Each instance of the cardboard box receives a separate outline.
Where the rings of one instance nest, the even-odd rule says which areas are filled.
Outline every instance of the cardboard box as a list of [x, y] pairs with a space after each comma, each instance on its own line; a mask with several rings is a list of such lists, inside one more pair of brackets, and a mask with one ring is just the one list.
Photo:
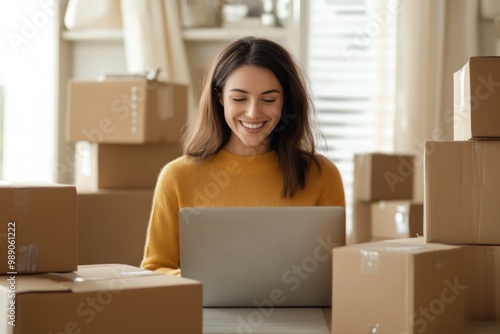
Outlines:
[[498, 197], [500, 190], [500, 141], [487, 141], [472, 140], [468, 141], [426, 141], [424, 166], [425, 170], [424, 223], [424, 234], [428, 242], [437, 242], [457, 244], [500, 244], [500, 207]]
[[169, 162], [181, 156], [182, 152], [177, 144], [100, 144], [85, 142], [78, 142], [76, 145], [77, 162], [75, 166], [75, 184], [78, 188], [91, 189], [136, 188], [151, 188], [155, 187], [158, 175], [162, 168]]
[[364, 242], [400, 238], [406, 238], [419, 236], [423, 236], [423, 204], [408, 200], [386, 200], [388, 201], [367, 202], [357, 201], [353, 203], [353, 227], [351, 239], [353, 243], [360, 243]]
[[1, 183], [0, 191], [0, 274], [15, 272], [19, 274], [47, 272], [67, 272], [77, 270], [77, 215], [76, 190], [74, 186], [47, 183], [43, 184]]
[[454, 140], [467, 140], [471, 138], [500, 138], [500, 57], [496, 56], [479, 56], [477, 57], [471, 57], [461, 70], [454, 73]]
[[361, 243], [370, 241], [372, 238], [371, 226], [372, 222], [371, 213], [371, 202], [355, 201], [353, 204], [352, 230], [349, 243]]
[[178, 84], [148, 80], [141, 78], [125, 78], [123, 79], [107, 79], [103, 81], [91, 81], [73, 80], [68, 83], [67, 130], [66, 137], [68, 141], [86, 141], [102, 143], [140, 143], [163, 142], [178, 143], [181, 135], [181, 131], [186, 124], [188, 111], [187, 104], [187, 86]]
[[413, 191], [414, 157], [410, 155], [372, 153], [370, 154], [356, 154], [354, 157], [354, 200], [368, 201], [372, 201], [396, 199], [413, 199]]
[[410, 201], [380, 201], [371, 204], [371, 215], [372, 221], [371, 226], [372, 230], [371, 234], [373, 239], [386, 239], [405, 238], [423, 236], [423, 204]]
[[465, 268], [467, 289], [465, 292], [465, 312], [467, 318], [475, 320], [500, 320], [500, 246], [467, 245], [465, 248]]
[[[7, 277], [2, 276], [0, 282], [0, 301], [4, 314], [0, 318], [0, 332], [8, 334], [61, 333], [87, 333], [98, 334], [121, 333], [177, 333], [202, 334], [202, 287], [200, 282], [187, 279], [160, 274], [130, 266], [109, 264], [109, 265], [79, 266], [76, 272], [65, 274], [50, 274], [22, 276], [15, 276], [15, 300], [8, 295], [11, 288]], [[15, 326], [10, 325], [9, 321], [14, 321]], [[14, 310], [8, 310], [13, 304]]]
[[434, 244], [427, 244], [408, 239], [404, 241], [393, 242], [389, 241], [358, 244], [335, 248], [333, 252], [333, 290], [332, 317], [333, 333], [343, 334], [374, 333], [380, 331], [386, 333], [464, 333], [464, 275], [463, 271], [464, 251], [461, 246]]
[[153, 198], [154, 189], [127, 189], [123, 190], [108, 190], [90, 191], [78, 190], [78, 264], [82, 265], [89, 264], [121, 263], [137, 266], [140, 265], [143, 255], [147, 229]]

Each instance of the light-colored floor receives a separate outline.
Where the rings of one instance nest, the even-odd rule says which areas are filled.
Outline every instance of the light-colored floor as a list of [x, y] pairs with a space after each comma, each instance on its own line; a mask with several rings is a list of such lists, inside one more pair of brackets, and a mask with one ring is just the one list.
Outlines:
[[[240, 334], [244, 333], [261, 334], [330, 334], [331, 330], [330, 313], [331, 309], [311, 308], [272, 308], [268, 309], [250, 308], [205, 308], [203, 316], [203, 334]], [[467, 321], [464, 334], [500, 334], [500, 321]]]

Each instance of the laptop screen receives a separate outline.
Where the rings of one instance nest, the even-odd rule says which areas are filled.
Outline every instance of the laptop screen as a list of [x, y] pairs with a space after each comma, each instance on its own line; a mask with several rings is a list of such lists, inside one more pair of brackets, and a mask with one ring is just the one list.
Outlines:
[[203, 306], [208, 307], [244, 307], [331, 306], [332, 248], [345, 245], [345, 208], [323, 206], [321, 207], [259, 207], [205, 208], [182, 208], [179, 213], [180, 266], [182, 276], [201, 281], [203, 285]]

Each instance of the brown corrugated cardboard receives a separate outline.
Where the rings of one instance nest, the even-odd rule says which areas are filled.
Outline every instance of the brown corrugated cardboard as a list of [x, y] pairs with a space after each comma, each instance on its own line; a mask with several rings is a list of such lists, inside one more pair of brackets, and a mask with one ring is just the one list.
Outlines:
[[[14, 299], [9, 297], [10, 285], [4, 275], [0, 282], [0, 300], [4, 314], [0, 318], [0, 332], [8, 334], [61, 333], [86, 333], [99, 334], [122, 333], [171, 333], [202, 334], [202, 287], [200, 282], [142, 270], [136, 267], [110, 264], [111, 265], [79, 266], [76, 272], [65, 274], [50, 274], [21, 276], [15, 277], [15, 297], [14, 312], [8, 309]], [[15, 327], [8, 323], [14, 321]]]
[[500, 138], [500, 57], [496, 56], [476, 56], [469, 59], [462, 69], [454, 73], [454, 140], [467, 140], [471, 138]]
[[158, 175], [162, 167], [168, 163], [181, 155], [180, 147], [176, 144], [99, 144], [82, 141], [76, 144], [77, 160], [75, 167], [75, 184], [78, 188], [91, 189], [135, 188], [153, 188], [156, 183]]
[[87, 141], [103, 143], [132, 143], [165, 142], [177, 143], [181, 135], [181, 131], [187, 120], [187, 86], [178, 84], [146, 80], [141, 78], [125, 78], [123, 79], [109, 79], [102, 81], [94, 81], [72, 80], [68, 84], [67, 128], [66, 137], [68, 141]]
[[0, 191], [0, 274], [11, 272], [23, 273], [58, 272], [67, 272], [77, 270], [77, 214], [76, 191], [74, 186], [58, 184], [8, 183], [1, 183]]
[[466, 280], [468, 288], [465, 293], [465, 309], [467, 318], [477, 320], [500, 320], [500, 246], [467, 245], [465, 248], [465, 264]]
[[417, 240], [408, 239], [408, 241], [363, 243], [333, 249], [333, 287], [332, 320], [334, 334], [351, 334], [383, 332], [388, 333], [464, 333], [464, 293], [465, 289], [463, 271], [464, 251], [461, 246], [434, 244], [425, 244]]
[[356, 201], [353, 203], [353, 207], [352, 232], [350, 238], [348, 238], [348, 244], [355, 243], [361, 243], [370, 241], [372, 239], [371, 230], [371, 225], [372, 221], [371, 214], [371, 202]]
[[139, 266], [142, 259], [148, 223], [153, 197], [154, 189], [126, 189], [124, 190], [108, 190], [90, 191], [78, 190], [78, 255], [78, 264], [90, 264], [121, 263]]
[[410, 155], [387, 154], [377, 153], [371, 153], [369, 154], [356, 154], [354, 158], [354, 200], [369, 201], [396, 199], [413, 199], [413, 181], [414, 167], [413, 163], [414, 157]]
[[489, 141], [472, 140], [468, 141], [427, 141], [425, 149], [425, 160], [424, 233], [427, 241], [432, 242], [463, 244], [500, 244], [500, 204], [498, 200], [500, 189], [500, 141]]
[[400, 201], [381, 201], [371, 204], [372, 218], [371, 229], [372, 227], [372, 238], [379, 239], [384, 239], [403, 238], [414, 237], [423, 235], [423, 204], [410, 201]]

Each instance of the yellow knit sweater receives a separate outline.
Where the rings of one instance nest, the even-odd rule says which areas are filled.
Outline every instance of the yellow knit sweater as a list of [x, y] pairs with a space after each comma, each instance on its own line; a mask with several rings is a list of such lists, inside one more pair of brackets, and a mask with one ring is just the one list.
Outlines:
[[298, 190], [292, 198], [281, 197], [283, 177], [277, 163], [277, 154], [273, 151], [256, 157], [245, 157], [232, 154], [222, 149], [212, 158], [200, 162], [185, 156], [179, 158], [167, 164], [160, 173], [156, 187], [147, 235], [144, 257], [140, 267], [151, 270], [155, 270], [174, 275], [180, 275], [179, 266], [178, 214], [180, 207], [219, 207], [252, 206], [345, 206], [344, 192], [341, 177], [335, 165], [322, 155], [318, 156], [322, 171], [313, 163], [307, 174], [306, 187]]

